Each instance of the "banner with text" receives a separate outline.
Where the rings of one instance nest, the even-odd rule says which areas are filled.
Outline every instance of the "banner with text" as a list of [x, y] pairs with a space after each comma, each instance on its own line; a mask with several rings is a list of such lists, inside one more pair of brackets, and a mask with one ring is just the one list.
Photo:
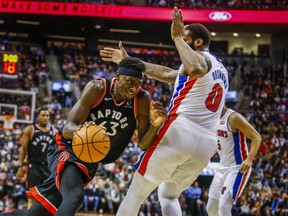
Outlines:
[[[131, 19], [146, 20], [154, 20], [171, 21], [172, 8], [157, 8], [147, 7], [125, 6], [104, 5], [98, 4], [84, 4], [70, 3], [48, 2], [10, 1], [6, 1], [0, 0], [0, 13], [31, 14], [51, 15], [70, 16], [80, 16], [93, 17], [114, 18]], [[183, 9], [182, 12], [185, 22], [200, 22], [204, 23], [211, 22], [245, 23], [277, 23], [279, 24], [288, 23], [288, 11], [283, 11], [239, 10], [195, 10]]]

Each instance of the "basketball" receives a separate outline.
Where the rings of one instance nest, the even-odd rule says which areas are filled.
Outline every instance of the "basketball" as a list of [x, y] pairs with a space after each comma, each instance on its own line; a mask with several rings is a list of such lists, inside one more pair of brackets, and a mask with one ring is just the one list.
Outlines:
[[89, 163], [95, 163], [101, 161], [108, 153], [110, 149], [110, 139], [105, 130], [99, 126], [94, 124], [93, 124], [86, 126], [85, 124], [81, 127], [74, 133], [72, 143], [73, 152], [81, 161]]

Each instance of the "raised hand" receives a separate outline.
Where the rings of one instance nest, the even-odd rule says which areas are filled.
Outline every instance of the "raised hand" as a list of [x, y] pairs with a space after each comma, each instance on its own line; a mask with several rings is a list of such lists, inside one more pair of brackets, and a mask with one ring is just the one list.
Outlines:
[[155, 127], [160, 127], [163, 122], [167, 119], [167, 113], [165, 109], [158, 103], [152, 100], [150, 104], [150, 114], [151, 124]]
[[121, 40], [119, 43], [119, 49], [112, 48], [108, 47], [104, 47], [104, 49], [102, 50], [100, 50], [100, 55], [103, 61], [109, 62], [113, 62], [117, 64], [123, 59], [129, 56], [126, 51], [122, 44]]
[[174, 9], [172, 13], [172, 18], [171, 33], [171, 37], [174, 41], [177, 37], [184, 37], [184, 27], [182, 13], [180, 9], [179, 11], [177, 7], [174, 7]]

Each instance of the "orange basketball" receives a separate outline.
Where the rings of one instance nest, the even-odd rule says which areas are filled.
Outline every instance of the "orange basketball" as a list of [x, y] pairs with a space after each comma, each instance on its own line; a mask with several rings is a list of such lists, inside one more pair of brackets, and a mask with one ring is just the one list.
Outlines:
[[76, 131], [75, 131], [72, 142], [72, 146], [74, 154], [82, 161], [89, 163], [93, 163], [101, 161], [108, 153], [110, 149], [110, 139], [108, 135], [106, 133], [104, 129], [97, 125], [92, 124], [87, 126], [83, 125], [81, 128]]

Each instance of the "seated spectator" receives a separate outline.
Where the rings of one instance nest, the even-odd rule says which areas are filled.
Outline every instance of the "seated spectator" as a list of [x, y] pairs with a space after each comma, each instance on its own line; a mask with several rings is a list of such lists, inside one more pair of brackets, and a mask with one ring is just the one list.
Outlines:
[[85, 213], [86, 212], [88, 212], [88, 208], [89, 204], [92, 204], [93, 208], [93, 212], [96, 213], [97, 213], [97, 209], [99, 204], [99, 198], [100, 197], [96, 196], [96, 189], [97, 191], [96, 185], [93, 184], [93, 181], [91, 181], [85, 186], [84, 191], [84, 197], [83, 204]]

